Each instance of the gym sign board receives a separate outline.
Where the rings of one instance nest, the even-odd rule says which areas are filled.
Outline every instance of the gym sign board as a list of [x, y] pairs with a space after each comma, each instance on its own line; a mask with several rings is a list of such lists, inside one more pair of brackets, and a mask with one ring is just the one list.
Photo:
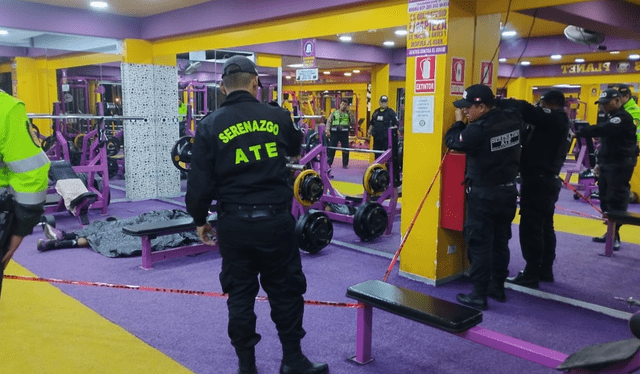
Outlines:
[[431, 55], [429, 56], [424, 56], [416, 57], [415, 86], [415, 93], [435, 93], [436, 55]]
[[303, 68], [313, 68], [316, 66], [315, 55], [316, 55], [315, 50], [315, 39], [303, 39], [302, 42], [302, 46]]
[[407, 56], [418, 56], [438, 54], [443, 54], [447, 53], [448, 28], [448, 20], [449, 0], [425, 0], [415, 1], [409, 1], [408, 7], [409, 21], [407, 39]]
[[296, 72], [296, 80], [299, 81], [317, 81], [319, 77], [318, 72], [318, 68], [314, 68], [312, 69], [297, 69]]
[[576, 64], [559, 65], [563, 75], [599, 74], [617, 74], [632, 73], [640, 71], [640, 62], [635, 62], [621, 61], [619, 62], [600, 62]]

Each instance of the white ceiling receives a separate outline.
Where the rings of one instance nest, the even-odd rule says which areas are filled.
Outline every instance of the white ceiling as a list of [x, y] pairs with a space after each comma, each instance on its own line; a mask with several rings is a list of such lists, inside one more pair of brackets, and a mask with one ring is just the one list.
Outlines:
[[15, 47], [34, 48], [51, 49], [67, 51], [80, 51], [89, 52], [112, 53], [118, 54], [121, 53], [121, 42], [115, 39], [81, 36], [52, 33], [48, 33], [8, 28], [1, 28], [9, 33], [6, 35], [0, 35], [0, 45]]
[[[109, 7], [105, 9], [95, 10], [99, 12], [105, 12], [138, 17], [143, 17], [168, 12], [177, 9], [183, 8], [211, 1], [209, 0], [102, 0], [108, 3]], [[38, 3], [65, 7], [69, 7], [85, 9], [96, 9], [89, 6], [90, 0], [29, 0], [28, 2]]]

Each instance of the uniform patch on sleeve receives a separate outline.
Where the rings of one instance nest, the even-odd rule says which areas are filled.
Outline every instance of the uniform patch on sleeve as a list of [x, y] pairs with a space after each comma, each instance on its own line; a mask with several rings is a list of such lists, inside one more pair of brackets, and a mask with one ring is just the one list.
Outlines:
[[548, 108], [542, 108], [545, 113], [550, 114], [551, 112], [552, 111]]
[[519, 145], [520, 144], [519, 140], [520, 134], [519, 130], [517, 130], [498, 136], [494, 137], [490, 139], [491, 145], [491, 151], [494, 152]]
[[610, 120], [611, 123], [617, 124], [621, 123], [621, 119], [618, 117], [612, 117]]
[[34, 125], [27, 120], [25, 124], [26, 124], [26, 128], [29, 134], [32, 141], [37, 147], [41, 148], [41, 142], [39, 129]]

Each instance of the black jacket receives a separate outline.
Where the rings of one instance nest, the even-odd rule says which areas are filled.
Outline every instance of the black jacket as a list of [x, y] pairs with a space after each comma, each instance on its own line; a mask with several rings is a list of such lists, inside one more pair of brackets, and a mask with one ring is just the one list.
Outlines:
[[394, 110], [390, 108], [385, 109], [379, 108], [374, 111], [371, 117], [371, 127], [372, 125], [371, 135], [375, 138], [387, 138], [388, 134], [388, 128], [398, 126], [398, 121], [397, 116]]
[[475, 121], [467, 125], [459, 121], [454, 123], [445, 136], [445, 143], [449, 148], [467, 153], [466, 179], [470, 185], [483, 187], [495, 186], [514, 181], [518, 173], [521, 150], [522, 126], [522, 120], [518, 114], [510, 110], [492, 109]]
[[531, 126], [524, 131], [520, 167], [520, 171], [523, 176], [537, 176], [542, 175], [557, 176], [560, 172], [566, 158], [571, 139], [569, 134], [570, 124], [567, 114], [563, 109], [554, 110], [534, 106], [525, 101], [509, 99], [498, 100], [498, 108], [514, 108], [520, 113], [524, 122]]
[[199, 227], [206, 222], [207, 213], [213, 199], [217, 200], [218, 204], [230, 203], [247, 205], [266, 204], [286, 204], [292, 202], [292, 191], [286, 182], [291, 173], [286, 166], [286, 156], [296, 156], [300, 154], [301, 142], [301, 132], [294, 127], [289, 113], [281, 108], [259, 103], [248, 91], [233, 91], [226, 99], [220, 108], [203, 119], [197, 127], [191, 165], [188, 178], [186, 200], [187, 210]]
[[596, 137], [600, 137], [600, 146], [597, 154], [598, 160], [598, 164], [634, 164], [638, 154], [636, 131], [632, 116], [621, 106], [619, 109], [605, 114], [605, 121], [593, 126], [589, 126], [579, 131], [577, 135], [581, 136]]

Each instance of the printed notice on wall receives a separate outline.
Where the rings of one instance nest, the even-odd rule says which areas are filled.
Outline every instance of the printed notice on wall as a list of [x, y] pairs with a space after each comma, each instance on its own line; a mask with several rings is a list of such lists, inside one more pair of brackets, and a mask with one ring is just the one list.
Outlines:
[[413, 96], [413, 107], [412, 130], [413, 133], [434, 133], [434, 96], [430, 95], [428, 96]]
[[410, 0], [408, 6], [409, 22], [407, 30], [407, 56], [419, 56], [431, 54], [443, 54], [447, 53], [448, 33], [448, 16], [449, 0]]

